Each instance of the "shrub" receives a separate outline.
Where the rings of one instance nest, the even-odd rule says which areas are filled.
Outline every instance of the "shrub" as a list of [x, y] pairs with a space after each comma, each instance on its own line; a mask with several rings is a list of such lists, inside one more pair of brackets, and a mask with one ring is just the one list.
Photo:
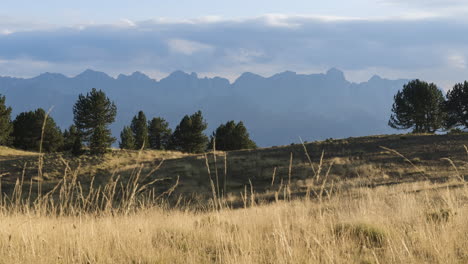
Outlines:
[[361, 246], [365, 246], [371, 248], [380, 248], [384, 246], [386, 238], [386, 233], [378, 227], [369, 224], [363, 223], [344, 223], [338, 224], [334, 227], [334, 234], [339, 237], [349, 237]]

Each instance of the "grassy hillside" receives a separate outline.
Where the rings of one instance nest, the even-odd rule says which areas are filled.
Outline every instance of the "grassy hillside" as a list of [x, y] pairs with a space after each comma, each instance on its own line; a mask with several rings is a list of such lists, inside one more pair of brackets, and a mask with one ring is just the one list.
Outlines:
[[468, 167], [468, 156], [464, 146], [468, 144], [468, 135], [400, 135], [376, 136], [335, 140], [331, 139], [325, 141], [253, 150], [238, 151], [209, 153], [201, 155], [191, 155], [175, 152], [145, 150], [144, 152], [116, 150], [102, 157], [84, 156], [76, 158], [66, 154], [44, 154], [42, 173], [43, 177], [38, 177], [39, 154], [4, 148], [0, 149], [0, 173], [4, 189], [12, 188], [18, 178], [26, 184], [32, 180], [33, 184], [42, 179], [45, 190], [53, 188], [66, 174], [76, 174], [78, 179], [85, 185], [93, 178], [95, 183], [106, 183], [111, 175], [119, 176], [124, 182], [137, 170], [141, 175], [145, 175], [145, 183], [160, 179], [153, 187], [162, 192], [177, 184], [175, 193], [190, 196], [212, 196], [211, 178], [220, 194], [237, 195], [248, 187], [259, 193], [271, 193], [290, 182], [289, 187], [296, 194], [302, 194], [313, 184], [317, 186], [317, 182], [312, 181], [316, 176], [314, 172], [320, 169], [323, 175], [327, 173], [327, 181], [346, 186], [374, 186], [426, 180], [444, 182], [452, 178], [466, 177]]
[[468, 156], [464, 145], [468, 143], [468, 135], [397, 135], [342, 139], [247, 151], [209, 153], [205, 155], [190, 155], [174, 152], [146, 151], [114, 151], [100, 158], [84, 156], [76, 158], [63, 154], [44, 155], [42, 163], [40, 154], [0, 148], [0, 173], [2, 177], [0, 198], [0, 263], [249, 263], [468, 263], [467, 219], [468, 215], [468, 187], [465, 181]]

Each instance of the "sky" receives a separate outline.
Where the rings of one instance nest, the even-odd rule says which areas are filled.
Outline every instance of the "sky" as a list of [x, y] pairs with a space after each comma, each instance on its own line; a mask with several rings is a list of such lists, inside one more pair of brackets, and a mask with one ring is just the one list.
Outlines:
[[468, 77], [467, 61], [468, 57], [468, 0], [330, 0], [326, 1], [308, 0], [275, 1], [271, 0], [239, 0], [235, 1], [203, 0], [154, 1], [146, 0], [88, 0], [74, 1], [52, 0], [33, 1], [17, 0], [3, 0], [0, 12], [0, 76], [32, 77], [44, 72], [58, 72], [71, 76], [78, 74], [88, 68], [106, 72], [113, 76], [140, 71], [158, 79], [176, 70], [196, 72], [201, 76], [221, 76], [233, 80], [246, 70], [266, 76], [288, 70], [303, 73], [323, 72], [332, 67], [343, 70], [348, 79], [357, 82], [365, 81], [375, 74], [391, 79], [402, 78], [419, 78], [433, 82], [446, 89]]

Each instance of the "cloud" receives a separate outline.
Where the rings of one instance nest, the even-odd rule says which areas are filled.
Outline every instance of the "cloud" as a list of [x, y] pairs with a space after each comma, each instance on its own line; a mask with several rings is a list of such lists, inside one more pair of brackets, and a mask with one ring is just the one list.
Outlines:
[[168, 42], [169, 48], [171, 52], [184, 54], [185, 55], [191, 55], [195, 53], [205, 51], [209, 51], [213, 49], [210, 45], [207, 45], [199, 42], [181, 39], [170, 39]]
[[121, 22], [120, 24], [125, 27], [136, 27], [137, 25], [136, 23], [129, 19], [123, 18], [125, 19], [121, 19], [120, 22]]
[[465, 69], [467, 68], [467, 64], [465, 56], [458, 54], [454, 54], [447, 57], [447, 61], [449, 66], [459, 69]]
[[[208, 17], [178, 20], [158, 19], [138, 22], [127, 20], [114, 24], [85, 24], [77, 27], [19, 30], [0, 35], [0, 60], [18, 63], [29, 61], [47, 63], [26, 65], [24, 74], [38, 74], [46, 70], [73, 75], [86, 68], [92, 68], [112, 73], [139, 71], [167, 73], [177, 70], [201, 72], [210, 75], [221, 75], [236, 76], [247, 70], [267, 75], [286, 70], [308, 72], [335, 67], [359, 76], [370, 76], [376, 73], [409, 73], [435, 81], [446, 82], [449, 76], [464, 76], [468, 75], [465, 58], [468, 54], [467, 22], [442, 17], [369, 19], [319, 16], [290, 16], [277, 14], [243, 19], [223, 19], [219, 17]], [[15, 66], [19, 73], [22, 68]]]

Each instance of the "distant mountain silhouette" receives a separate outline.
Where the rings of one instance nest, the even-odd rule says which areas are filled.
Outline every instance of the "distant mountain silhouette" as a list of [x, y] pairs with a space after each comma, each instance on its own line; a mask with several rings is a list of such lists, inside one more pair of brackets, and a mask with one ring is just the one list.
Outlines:
[[288, 71], [276, 74], [268, 78], [248, 72], [243, 74], [231, 84], [228, 80], [220, 77], [208, 78], [200, 78], [194, 73], [189, 74], [178, 70], [157, 82], [139, 71], [129, 75], [120, 74], [116, 79], [102, 72], [87, 70], [73, 78], [55, 73], [45, 73], [30, 79], [7, 77], [0, 77], [0, 93], [7, 97], [7, 104], [13, 107], [14, 115], [40, 107], [47, 109], [54, 105], [52, 115], [64, 130], [73, 122], [72, 108], [79, 94], [88, 92], [93, 88], [102, 89], [116, 104], [118, 108], [117, 122], [111, 126], [115, 137], [139, 110], [143, 110], [149, 118], [161, 116], [167, 119], [174, 128], [185, 114], [191, 114], [200, 109], [209, 123], [208, 135], [220, 124], [230, 120], [243, 120], [253, 139], [261, 146], [283, 145], [298, 141], [299, 136], [306, 140], [312, 140], [387, 133], [393, 132], [387, 125], [394, 93], [408, 80], [388, 80], [374, 75], [368, 82], [353, 83], [346, 80], [342, 71], [332, 68], [325, 74], [299, 74]]

